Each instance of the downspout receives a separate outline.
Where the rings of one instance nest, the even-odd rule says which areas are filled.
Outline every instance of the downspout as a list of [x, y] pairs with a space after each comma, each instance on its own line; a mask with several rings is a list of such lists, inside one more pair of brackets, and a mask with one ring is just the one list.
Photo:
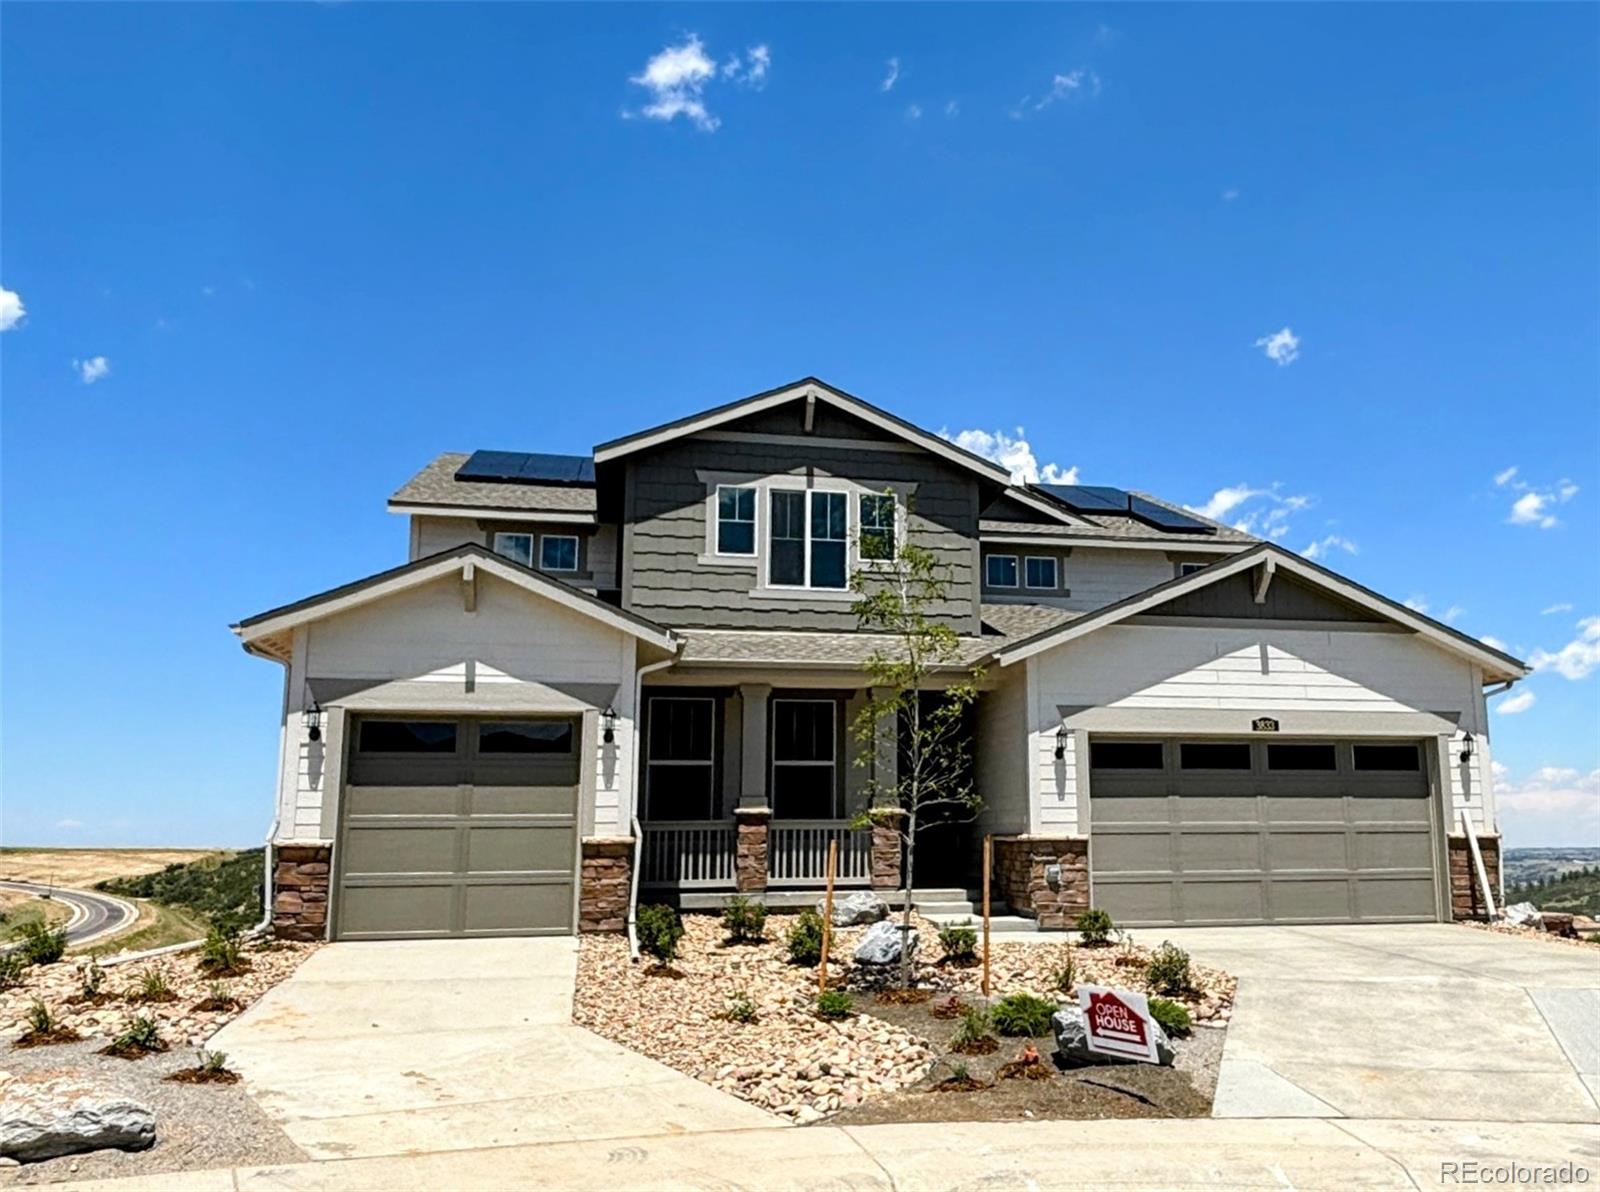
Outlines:
[[640, 752], [640, 724], [642, 716], [642, 680], [647, 675], [674, 665], [677, 660], [676, 651], [672, 656], [659, 662], [636, 669], [634, 691], [631, 742], [634, 758], [634, 785], [633, 794], [635, 814], [630, 818], [634, 836], [634, 850], [626, 926], [631, 961], [640, 960], [636, 924], [643, 831], [637, 812], [642, 783], [643, 762]]
[[[247, 937], [255, 937], [269, 932], [273, 910], [273, 890], [272, 886], [274, 845], [277, 833], [281, 824], [281, 791], [284, 742], [280, 741], [278, 783], [280, 788], [274, 792], [274, 805], [275, 813], [265, 838], [263, 853], [263, 890], [262, 895], [263, 911], [261, 919], [243, 934]], [[288, 679], [291, 669], [290, 663], [252, 649], [248, 643], [242, 643], [246, 653], [278, 662], [285, 669], [285, 693], [283, 701], [284, 732], [287, 733], [288, 715]]]

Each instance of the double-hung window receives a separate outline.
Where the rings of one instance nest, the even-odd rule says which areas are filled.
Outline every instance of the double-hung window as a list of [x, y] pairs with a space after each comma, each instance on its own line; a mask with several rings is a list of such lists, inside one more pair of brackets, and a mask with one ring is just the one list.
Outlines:
[[992, 588], [1016, 588], [1018, 584], [1018, 561], [1015, 555], [991, 554], [985, 558], [985, 585]]
[[578, 553], [579, 541], [576, 536], [566, 535], [543, 535], [540, 541], [540, 568], [547, 571], [564, 572], [576, 572], [578, 568]]
[[1053, 590], [1058, 587], [1058, 560], [1052, 556], [1027, 556], [1025, 560], [1025, 586], [1030, 589]]
[[494, 535], [493, 548], [495, 552], [513, 561], [528, 567], [533, 567], [533, 555], [534, 535], [525, 533], [513, 533], [499, 532]]
[[719, 485], [716, 491], [716, 554], [723, 555], [754, 556], [756, 547], [755, 516], [757, 491], [754, 487]]
[[653, 697], [648, 700], [645, 781], [645, 802], [647, 818], [654, 820], [707, 820], [715, 817], [715, 700], [707, 697]]
[[895, 557], [897, 504], [893, 495], [885, 493], [868, 493], [860, 496], [860, 557], [866, 561], [891, 560]]
[[773, 489], [770, 494], [769, 582], [775, 586], [844, 589], [847, 585], [847, 505], [845, 493], [836, 491]]
[[774, 698], [771, 703], [771, 785], [773, 813], [777, 819], [825, 819], [837, 817], [838, 702], [830, 699], [800, 699]]

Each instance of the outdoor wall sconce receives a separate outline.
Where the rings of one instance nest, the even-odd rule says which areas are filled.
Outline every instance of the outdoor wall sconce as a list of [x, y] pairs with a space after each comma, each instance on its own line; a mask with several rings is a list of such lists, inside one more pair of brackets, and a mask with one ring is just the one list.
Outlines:
[[615, 730], [617, 718], [617, 713], [613, 707], [609, 706], [602, 712], [603, 728], [602, 739], [603, 743], [609, 745], [615, 743]]
[[303, 722], [306, 727], [308, 740], [315, 742], [320, 741], [322, 737], [322, 711], [319, 704], [313, 700], [311, 707], [303, 712]]
[[1474, 753], [1474, 738], [1469, 730], [1464, 735], [1459, 756], [1460, 761], [1464, 764], [1470, 763]]
[[1055, 746], [1054, 755], [1056, 759], [1064, 759], [1066, 751], [1066, 747], [1068, 739], [1068, 731], [1065, 725], [1059, 727], [1055, 736]]

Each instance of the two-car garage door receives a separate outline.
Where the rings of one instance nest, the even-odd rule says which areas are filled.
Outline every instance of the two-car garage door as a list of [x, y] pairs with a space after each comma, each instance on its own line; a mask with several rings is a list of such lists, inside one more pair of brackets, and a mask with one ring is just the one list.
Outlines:
[[335, 935], [347, 939], [556, 934], [572, 931], [577, 837], [579, 726], [574, 720], [409, 719], [369, 717], [355, 720], [342, 801], [335, 915]]
[[1279, 923], [1359, 921], [1432, 921], [1435, 917], [1435, 839], [1427, 770], [1420, 744], [1406, 741], [1202, 740], [1094, 737], [1090, 741], [1091, 857], [1094, 903], [1126, 925]]

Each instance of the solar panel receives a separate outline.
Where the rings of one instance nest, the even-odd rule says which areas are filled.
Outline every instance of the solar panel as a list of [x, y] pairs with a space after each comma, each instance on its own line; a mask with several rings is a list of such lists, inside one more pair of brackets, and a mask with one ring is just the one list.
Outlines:
[[1195, 518], [1160, 505], [1141, 497], [1132, 496], [1129, 510], [1133, 515], [1160, 527], [1178, 532], [1215, 533], [1215, 528]]
[[1064, 504], [1076, 509], [1087, 511], [1127, 512], [1129, 496], [1120, 489], [1104, 486], [1092, 486], [1049, 484], [1038, 484], [1037, 487]]
[[1115, 487], [1101, 486], [1039, 484], [1034, 487], [1061, 503], [1076, 511], [1089, 514], [1116, 514], [1134, 517], [1163, 529], [1183, 533], [1215, 533], [1214, 528], [1201, 521]]
[[572, 485], [594, 485], [595, 475], [592, 457], [585, 456], [479, 450], [474, 452], [455, 474], [457, 480], [511, 483]]

